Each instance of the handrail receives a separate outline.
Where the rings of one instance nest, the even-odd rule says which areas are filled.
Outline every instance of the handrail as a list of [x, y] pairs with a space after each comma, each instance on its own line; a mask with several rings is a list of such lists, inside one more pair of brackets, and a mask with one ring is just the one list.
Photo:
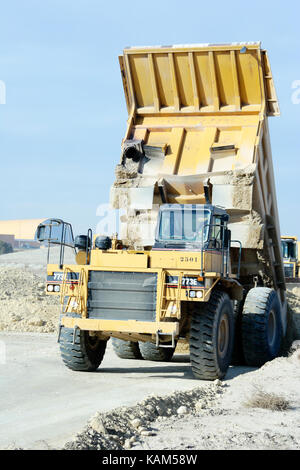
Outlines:
[[[207, 244], [207, 247], [211, 238], [210, 238], [209, 232], [210, 234], [210, 228], [215, 227], [219, 227], [221, 230], [223, 227], [222, 242], [222, 247], [220, 247], [220, 252], [221, 250], [223, 255], [222, 258], [222, 270], [221, 274], [224, 275], [224, 240], [225, 226], [221, 224], [206, 224], [203, 226], [202, 233], [201, 254], [201, 276], [205, 275], [204, 274], [203, 265], [204, 267], [204, 250], [204, 244]], [[207, 240], [204, 241], [204, 234], [205, 230], [203, 230], [207, 227], [209, 227], [209, 229], [207, 235]]]
[[180, 307], [181, 301], [181, 290], [182, 284], [183, 272], [180, 272], [178, 278], [178, 286], [176, 300], [176, 311], [177, 319], [179, 316]]
[[161, 285], [161, 290], [160, 307], [160, 312], [162, 312], [163, 308], [164, 300], [165, 296], [164, 295], [166, 287], [166, 271], [163, 270], [162, 272]]
[[62, 313], [65, 313], [67, 310], [70, 302], [70, 298], [69, 297], [65, 310], [63, 307], [64, 302], [64, 298], [66, 297], [67, 282], [67, 278], [68, 272], [71, 272], [70, 268], [66, 267], [65, 267], [63, 271], [62, 281], [60, 293], [60, 301], [62, 309]]
[[92, 230], [93, 229], [89, 228], [87, 234], [86, 252], [86, 265], [90, 263], [90, 254], [92, 246]]
[[238, 279], [240, 276], [240, 271], [241, 261], [242, 247], [242, 243], [238, 240], [231, 240], [230, 243], [230, 249], [231, 247], [231, 243], [238, 243], [239, 245], [239, 251], [238, 268], [237, 273]]
[[82, 268], [80, 272], [79, 280], [78, 285], [78, 290], [76, 302], [77, 302], [77, 312], [79, 313], [83, 313], [82, 311], [84, 310], [84, 315], [86, 318], [86, 310], [84, 302], [83, 304], [82, 292], [82, 288], [84, 284], [85, 276], [85, 270]]
[[84, 284], [85, 278], [85, 270], [82, 268], [80, 272], [77, 287], [77, 293], [69, 296], [65, 309], [64, 306], [64, 300], [67, 295], [67, 288], [68, 272], [72, 273], [73, 272], [69, 267], [65, 267], [63, 273], [63, 277], [61, 287], [60, 296], [60, 300], [62, 311], [62, 313], [66, 313], [70, 305], [72, 297], [75, 301], [77, 306], [71, 305], [72, 311], [75, 311], [77, 313], [82, 313], [84, 309], [84, 313], [86, 316], [86, 310], [84, 306], [82, 293], [82, 289]]

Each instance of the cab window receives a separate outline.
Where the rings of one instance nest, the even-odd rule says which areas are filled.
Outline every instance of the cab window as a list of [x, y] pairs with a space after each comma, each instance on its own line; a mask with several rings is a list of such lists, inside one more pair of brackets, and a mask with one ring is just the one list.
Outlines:
[[218, 216], [214, 216], [212, 220], [213, 220], [212, 226], [211, 229], [211, 234], [210, 239], [209, 248], [214, 249], [221, 249], [222, 247], [222, 243], [224, 226], [224, 222], [222, 218]]

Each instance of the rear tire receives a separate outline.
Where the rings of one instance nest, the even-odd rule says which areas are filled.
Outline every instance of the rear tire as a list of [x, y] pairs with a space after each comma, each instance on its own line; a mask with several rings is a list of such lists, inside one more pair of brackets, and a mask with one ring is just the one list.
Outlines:
[[232, 355], [234, 336], [234, 318], [232, 302], [227, 293], [217, 290], [212, 293], [209, 301], [193, 312], [191, 325], [190, 338], [190, 358], [192, 370], [195, 378], [205, 380], [213, 380], [224, 377], [230, 364]]
[[75, 333], [74, 344], [73, 343], [73, 329], [62, 327], [60, 337], [60, 350], [62, 359], [65, 365], [70, 369], [76, 371], [95, 371], [101, 363], [106, 349], [107, 341], [104, 341], [95, 336], [90, 336], [88, 331], [79, 330], [77, 329]]
[[247, 295], [243, 309], [242, 324], [242, 336], [244, 357], [247, 365], [252, 366], [261, 366], [266, 362], [275, 358], [279, 354], [282, 338], [281, 310], [279, 300], [276, 292], [269, 288], [261, 287], [257, 287], [250, 290]]
[[234, 301], [234, 324], [235, 328], [234, 335], [234, 343], [231, 361], [231, 364], [238, 366], [245, 365], [245, 360], [243, 351], [242, 336], [242, 317], [243, 313], [244, 299], [241, 301]]
[[171, 361], [172, 358], [175, 350], [176, 349], [171, 347], [166, 348], [156, 347], [156, 345], [152, 343], [148, 342], [139, 342], [139, 348], [143, 359], [151, 361], [163, 362], [167, 362]]
[[125, 359], [142, 359], [142, 355], [141, 355], [138, 342], [128, 341], [121, 340], [116, 338], [112, 338], [112, 343], [115, 354], [120, 358]]

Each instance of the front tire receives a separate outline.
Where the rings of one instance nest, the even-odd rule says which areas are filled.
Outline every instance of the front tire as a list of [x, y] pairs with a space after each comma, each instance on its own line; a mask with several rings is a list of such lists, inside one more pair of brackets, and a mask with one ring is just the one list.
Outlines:
[[266, 362], [271, 360], [278, 356], [280, 349], [283, 334], [282, 330], [281, 315], [281, 308], [277, 294], [273, 289], [262, 287], [257, 287], [250, 290], [247, 295], [243, 309], [242, 324], [242, 336], [244, 357], [247, 365], [252, 366], [261, 366]]
[[[70, 369], [76, 371], [95, 371], [101, 363], [106, 349], [107, 341], [101, 340], [95, 336], [90, 336], [88, 331], [85, 331], [77, 329], [75, 333], [75, 337], [73, 337], [73, 329], [62, 327], [60, 335], [60, 350], [62, 359], [65, 365]], [[72, 343], [74, 338], [74, 344]]]
[[193, 312], [192, 317], [190, 336], [190, 358], [192, 370], [195, 378], [205, 380], [213, 380], [224, 377], [230, 364], [232, 355], [234, 336], [234, 316], [232, 302], [227, 293], [216, 289], [212, 294], [209, 301]]
[[157, 347], [155, 344], [148, 342], [139, 342], [139, 346], [141, 354], [144, 360], [154, 361], [161, 362], [167, 362], [171, 361], [172, 358], [176, 347], [174, 348], [170, 347], [166, 348]]
[[112, 338], [112, 343], [115, 354], [120, 358], [125, 359], [142, 359], [142, 355], [141, 355], [138, 342], [129, 341], [125, 341], [117, 338]]

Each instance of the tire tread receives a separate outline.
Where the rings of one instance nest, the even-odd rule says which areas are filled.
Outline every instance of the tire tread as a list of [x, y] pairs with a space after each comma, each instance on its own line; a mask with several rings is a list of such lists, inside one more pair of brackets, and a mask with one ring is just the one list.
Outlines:
[[62, 327], [60, 337], [60, 352], [63, 363], [70, 369], [76, 371], [95, 371], [99, 366], [103, 359], [106, 347], [106, 341], [100, 341], [97, 353], [93, 354], [92, 357], [88, 353], [85, 338], [85, 332], [80, 330], [76, 330], [75, 335], [75, 340], [73, 345], [73, 329]]
[[[227, 299], [229, 299], [227, 294], [220, 290], [215, 290], [211, 295], [211, 297], [209, 301], [200, 313], [197, 311], [193, 312], [190, 333], [190, 357], [192, 369], [194, 374], [197, 379], [208, 380], [213, 380], [224, 377], [226, 371], [221, 371], [216, 360], [216, 353], [214, 345], [215, 325], [215, 313], [222, 303]], [[232, 340], [229, 346], [232, 351]]]

